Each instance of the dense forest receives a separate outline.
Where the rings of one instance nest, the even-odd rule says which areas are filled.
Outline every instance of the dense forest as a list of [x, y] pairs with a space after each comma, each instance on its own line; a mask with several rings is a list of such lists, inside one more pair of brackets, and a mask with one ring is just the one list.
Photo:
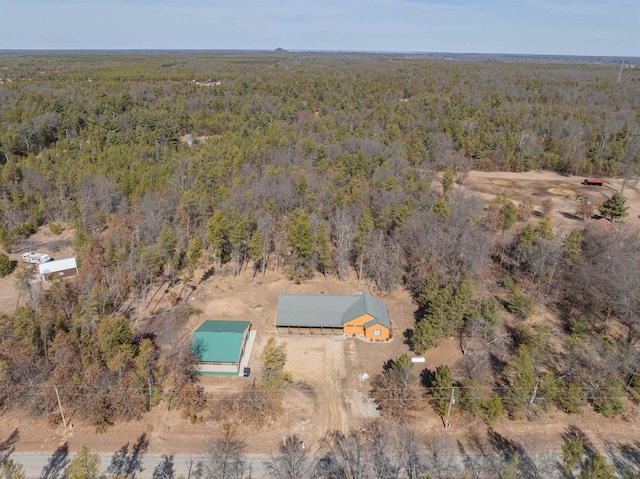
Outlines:
[[[543, 206], [524, 201], [517, 205], [502, 193], [486, 208], [461, 186], [470, 169], [517, 171], [548, 169], [567, 174], [637, 176], [640, 144], [640, 70], [628, 68], [619, 82], [617, 66], [443, 61], [387, 55], [168, 53], [87, 53], [51, 54], [1, 53], [0, 59], [0, 243], [7, 252], [19, 251], [39, 227], [59, 232], [64, 225], [73, 226], [81, 274], [77, 281], [57, 282], [39, 296], [29, 286], [27, 269], [14, 272], [30, 301], [0, 322], [0, 380], [10, 396], [40, 415], [56, 410], [55, 384], [65, 402], [100, 427], [137, 416], [162, 400], [192, 416], [207, 402], [191, 375], [188, 351], [160, 352], [153, 336], [134, 333], [137, 306], [159, 281], [195, 283], [194, 270], [227, 268], [237, 275], [249, 267], [254, 275], [281, 273], [298, 282], [317, 275], [366, 278], [382, 293], [397, 287], [408, 288], [416, 301], [416, 327], [406, 335], [413, 350], [420, 353], [436, 346], [441, 338], [459, 334], [466, 355], [457, 371], [435, 370], [419, 390], [405, 358], [396, 358], [373, 382], [372, 394], [383, 413], [403, 422], [423, 396], [442, 413], [442, 392], [457, 386], [464, 395], [458, 406], [490, 424], [506, 410], [511, 418], [532, 417], [550, 407], [577, 414], [588, 405], [608, 417], [624, 413], [626, 401], [640, 398], [640, 274], [633, 267], [640, 259], [640, 238], [637, 231], [586, 228], [558, 238]], [[553, 333], [548, 326], [534, 327], [526, 322], [538, 305], [553, 308], [562, 319], [564, 331]], [[491, 294], [473, 287], [488, 276], [500, 282]], [[184, 304], [171, 314], [189, 315]]]

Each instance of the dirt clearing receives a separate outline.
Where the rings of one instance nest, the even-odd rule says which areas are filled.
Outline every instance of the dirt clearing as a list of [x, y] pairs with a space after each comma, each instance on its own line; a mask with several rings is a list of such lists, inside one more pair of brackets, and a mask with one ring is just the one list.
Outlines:
[[[505, 172], [485, 172], [473, 171], [468, 174], [463, 183], [463, 188], [478, 194], [485, 204], [489, 202], [499, 193], [506, 192], [517, 205], [526, 197], [531, 196], [534, 201], [534, 209], [539, 212], [543, 201], [548, 200], [552, 202], [551, 220], [557, 234], [563, 236], [574, 228], [581, 228], [585, 226], [585, 222], [575, 215], [578, 199], [585, 199], [593, 203], [597, 214], [597, 208], [616, 191], [621, 191], [623, 186], [623, 179], [605, 178], [604, 187], [582, 185], [585, 176], [563, 176], [556, 173], [545, 171], [534, 171], [517, 173]], [[634, 179], [625, 184], [623, 195], [627, 200], [629, 213], [623, 222], [637, 226], [640, 225], [640, 191], [637, 187], [638, 180]]]

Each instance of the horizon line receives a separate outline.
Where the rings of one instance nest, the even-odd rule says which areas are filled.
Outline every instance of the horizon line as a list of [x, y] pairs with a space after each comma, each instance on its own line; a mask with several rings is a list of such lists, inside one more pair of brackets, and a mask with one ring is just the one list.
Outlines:
[[612, 58], [640, 60], [640, 56], [621, 55], [611, 54], [603, 55], [581, 54], [546, 53], [525, 53], [491, 52], [430, 51], [412, 50], [403, 51], [385, 50], [340, 50], [290, 49], [278, 47], [274, 49], [270, 49], [204, 48], [57, 48], [53, 49], [47, 48], [0, 48], [0, 54], [16, 52], [24, 53], [33, 52], [61, 53], [78, 52], [179, 52], [221, 52], [288, 53], [348, 54], [391, 55], [456, 55], [489, 56], [536, 57], [590, 58]]

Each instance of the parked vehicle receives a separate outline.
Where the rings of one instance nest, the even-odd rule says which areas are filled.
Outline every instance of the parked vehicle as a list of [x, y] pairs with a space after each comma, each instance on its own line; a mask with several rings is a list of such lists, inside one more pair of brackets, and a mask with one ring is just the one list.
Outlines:
[[40, 264], [45, 263], [51, 261], [51, 257], [47, 254], [34, 252], [27, 252], [22, 254], [22, 260], [27, 263]]

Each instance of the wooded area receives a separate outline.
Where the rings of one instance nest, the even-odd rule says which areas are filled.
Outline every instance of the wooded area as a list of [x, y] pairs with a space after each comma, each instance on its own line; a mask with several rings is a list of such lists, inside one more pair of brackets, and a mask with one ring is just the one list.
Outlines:
[[[54, 232], [69, 224], [75, 229], [74, 247], [81, 265], [78, 281], [58, 282], [40, 296], [31, 291], [26, 270], [15, 273], [30, 301], [0, 323], [0, 404], [9, 399], [42, 415], [56, 410], [55, 384], [63, 401], [99, 427], [138, 416], [162, 400], [192, 417], [207, 401], [191, 372], [188, 350], [161, 353], [153, 338], [135, 333], [132, 324], [158, 281], [195, 283], [194, 268], [232, 268], [234, 275], [250, 267], [256, 276], [284, 272], [297, 283], [316, 274], [371, 281], [380, 293], [399, 287], [409, 288], [416, 301], [416, 325], [406, 339], [418, 354], [435, 346], [442, 337], [459, 336], [466, 358], [455, 372], [435, 371], [417, 395], [428, 399], [436, 387], [464, 391], [459, 406], [491, 423], [504, 408], [512, 418], [532, 417], [550, 406], [576, 414], [589, 404], [606, 417], [622, 414], [626, 401], [640, 399], [640, 272], [640, 238], [633, 228], [588, 228], [558, 238], [547, 214], [552, 205], [514, 204], [505, 192], [486, 207], [461, 187], [470, 169], [517, 171], [548, 169], [568, 174], [637, 176], [640, 138], [640, 70], [629, 70], [618, 84], [616, 66], [439, 61], [390, 55], [106, 53], [33, 54], [4, 52], [0, 57], [4, 82], [0, 87], [0, 243], [7, 252], [15, 250], [41, 226]], [[376, 379], [381, 391], [416, 394], [415, 382], [403, 360]], [[548, 307], [559, 314], [563, 331], [527, 324], [537, 305]], [[474, 287], [485, 280], [500, 285], [492, 292]], [[373, 394], [385, 415], [384, 397]], [[421, 402], [407, 398], [408, 411]], [[175, 315], [190, 313], [184, 306]]]

